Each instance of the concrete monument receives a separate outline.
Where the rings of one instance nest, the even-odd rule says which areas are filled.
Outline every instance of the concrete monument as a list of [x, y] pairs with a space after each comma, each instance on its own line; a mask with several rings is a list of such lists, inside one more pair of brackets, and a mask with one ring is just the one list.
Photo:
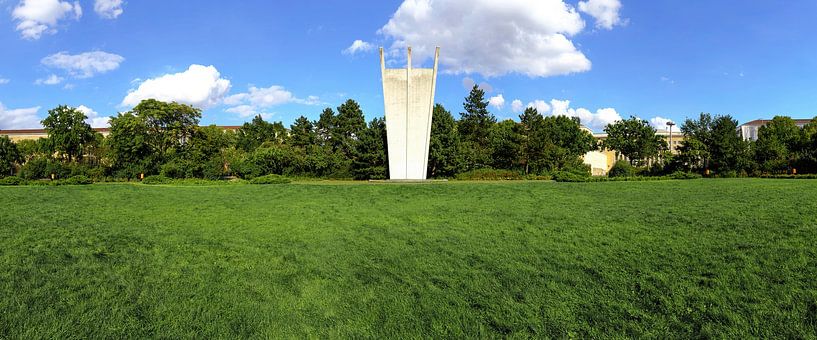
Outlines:
[[427, 169], [431, 128], [439, 54], [439, 47], [435, 49], [434, 65], [433, 69], [413, 68], [412, 63], [411, 48], [408, 47], [407, 69], [386, 69], [383, 48], [380, 48], [381, 69], [385, 107], [385, 116], [387, 132], [389, 167], [389, 175], [391, 180], [425, 180], [427, 176]]

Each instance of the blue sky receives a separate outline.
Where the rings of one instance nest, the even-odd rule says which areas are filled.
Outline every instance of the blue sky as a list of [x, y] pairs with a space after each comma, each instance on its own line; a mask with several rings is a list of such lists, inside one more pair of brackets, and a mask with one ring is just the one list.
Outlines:
[[523, 108], [532, 104], [547, 114], [579, 115], [585, 124], [598, 131], [613, 120], [633, 115], [662, 124], [667, 118], [678, 122], [702, 112], [734, 115], [740, 122], [782, 114], [805, 119], [817, 115], [817, 1], [746, 1], [520, 0], [296, 1], [242, 1], [0, 0], [0, 129], [35, 128], [49, 109], [61, 104], [82, 107], [99, 127], [105, 125], [105, 117], [127, 110], [145, 96], [185, 102], [204, 108], [203, 124], [238, 125], [257, 114], [289, 124], [301, 114], [316, 120], [323, 107], [336, 107], [349, 97], [359, 101], [368, 119], [383, 115], [377, 46], [385, 46], [392, 67], [404, 65], [403, 45], [412, 44], [419, 64], [430, 66], [430, 50], [440, 44], [442, 58], [436, 98], [458, 117], [469, 84], [481, 84], [492, 101], [491, 111], [499, 118], [516, 118]]

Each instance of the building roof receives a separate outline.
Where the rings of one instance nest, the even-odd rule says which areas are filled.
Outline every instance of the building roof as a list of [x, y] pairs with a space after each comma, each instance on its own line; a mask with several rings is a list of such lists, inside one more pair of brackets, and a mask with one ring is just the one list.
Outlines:
[[[45, 129], [10, 129], [8, 130], [0, 130], [0, 135], [24, 135], [43, 134], [47, 133]], [[228, 130], [232, 131], [237, 130], [241, 128], [241, 126], [217, 126], [224, 130]], [[110, 132], [110, 128], [93, 128], [94, 131], [101, 133], [105, 133]]]
[[[750, 121], [745, 123], [739, 126], [763, 126], [768, 124], [773, 120], [769, 119], [755, 119], [757, 120]], [[793, 119], [797, 125], [805, 125], [811, 122], [813, 120], [811, 119]]]

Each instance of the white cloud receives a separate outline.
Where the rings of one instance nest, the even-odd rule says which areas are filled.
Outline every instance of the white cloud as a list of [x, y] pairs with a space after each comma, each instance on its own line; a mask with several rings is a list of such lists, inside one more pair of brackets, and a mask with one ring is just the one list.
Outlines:
[[110, 126], [109, 119], [110, 121], [110, 117], [100, 116], [97, 112], [90, 108], [81, 104], [77, 109], [78, 110], [85, 114], [87, 118], [86, 121], [91, 127], [96, 128], [105, 128]]
[[658, 116], [649, 120], [650, 124], [657, 130], [668, 130], [668, 126], [666, 124], [669, 122], [675, 123], [674, 121], [670, 119]]
[[42, 59], [42, 64], [49, 67], [63, 69], [71, 75], [80, 78], [87, 78], [117, 69], [124, 60], [123, 56], [100, 51], [95, 51], [91, 52], [87, 52], [75, 55], [71, 55], [65, 52], [61, 52], [49, 56]]
[[53, 74], [47, 78], [43, 79], [37, 79], [35, 82], [36, 85], [56, 85], [61, 83], [61, 82], [65, 79], [54, 74]]
[[94, 9], [97, 14], [101, 17], [107, 19], [114, 19], [123, 13], [122, 4], [123, 6], [123, 0], [95, 0]]
[[342, 53], [348, 55], [354, 55], [358, 53], [364, 52], [368, 52], [374, 49], [374, 45], [370, 43], [360, 40], [355, 40], [349, 47], [345, 49]]
[[535, 108], [538, 112], [540, 114], [544, 115], [551, 111], [551, 108], [549, 104], [542, 100], [535, 100], [535, 101], [528, 103], [527, 107], [530, 108]]
[[8, 109], [0, 102], [0, 130], [7, 129], [18, 129], [41, 128], [40, 119], [37, 114], [40, 108], [38, 105], [38, 107], [18, 109]]
[[488, 77], [517, 73], [535, 77], [546, 77], [588, 71], [592, 63], [576, 47], [569, 38], [584, 30], [585, 23], [575, 8], [561, 0], [454, 0], [444, 1], [422, 0], [405, 0], [379, 33], [393, 40], [389, 56], [401, 56], [405, 47], [412, 46], [415, 59], [419, 62], [432, 58], [435, 46], [441, 46], [440, 60], [444, 72], [457, 74], [479, 73]]
[[623, 22], [619, 15], [619, 12], [622, 6], [619, 0], [588, 0], [578, 2], [578, 10], [593, 17], [596, 21], [596, 27], [611, 30], [614, 26], [623, 24]]
[[133, 107], [143, 100], [148, 99], [154, 99], [164, 101], [174, 101], [194, 106], [199, 108], [206, 109], [220, 103], [230, 88], [231, 84], [229, 80], [221, 78], [219, 71], [213, 66], [194, 65], [189, 67], [186, 71], [173, 74], [168, 74], [142, 82], [136, 89], [131, 90], [123, 100], [120, 106], [127, 107]]
[[0, 85], [4, 85], [10, 83], [10, 79], [4, 78], [0, 78]]
[[502, 109], [503, 108], [505, 104], [505, 100], [502, 94], [489, 98], [489, 104], [490, 105], [498, 109]]
[[514, 113], [519, 113], [523, 111], [524, 109], [524, 105], [522, 101], [518, 99], [514, 99], [511, 104], [511, 108]]
[[309, 96], [305, 99], [295, 97], [292, 93], [281, 86], [274, 85], [267, 88], [259, 88], [251, 85], [248, 92], [235, 94], [224, 98], [224, 104], [233, 106], [224, 111], [238, 114], [242, 117], [254, 116], [263, 110], [279, 105], [294, 103], [306, 105], [315, 105], [322, 104], [318, 96]]
[[663, 82], [671, 84], [675, 84], [675, 81], [669, 77], [663, 76], [659, 79]]
[[12, 13], [13, 20], [17, 20], [16, 30], [21, 32], [22, 37], [26, 39], [35, 40], [39, 39], [44, 33], [53, 34], [57, 32], [56, 28], [60, 20], [72, 17], [79, 19], [82, 15], [82, 9], [78, 1], [71, 3], [67, 1], [51, 0], [22, 0]]
[[[476, 84], [475, 80], [469, 77], [465, 77], [462, 81], [463, 88], [467, 91], [471, 91], [474, 85], [476, 85]], [[492, 85], [486, 82], [483, 82], [478, 85], [478, 88], [482, 90], [487, 93], [493, 92], [493, 90], [494, 90]]]
[[600, 130], [610, 124], [623, 119], [614, 108], [605, 108], [599, 109], [594, 113], [587, 109], [583, 108], [574, 109], [570, 107], [570, 101], [553, 99], [550, 103], [552, 109], [551, 114], [555, 116], [560, 115], [571, 117], [578, 117], [583, 125], [593, 130]]

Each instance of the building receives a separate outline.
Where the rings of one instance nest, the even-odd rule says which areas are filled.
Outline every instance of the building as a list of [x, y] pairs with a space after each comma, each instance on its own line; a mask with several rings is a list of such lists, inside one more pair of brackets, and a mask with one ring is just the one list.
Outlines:
[[[584, 163], [590, 165], [593, 176], [605, 176], [616, 162], [616, 161], [626, 159], [612, 150], [600, 150], [588, 152], [583, 158]], [[673, 130], [671, 134], [668, 130], [656, 130], [656, 135], [663, 137], [669, 146], [672, 153], [676, 155], [686, 137], [679, 131]], [[609, 136], [605, 133], [594, 133], [593, 135], [597, 142], [601, 143]], [[591, 131], [587, 128], [583, 127], [584, 130]]]
[[[743, 124], [738, 127], [738, 132], [741, 137], [746, 141], [755, 141], [758, 139], [758, 135], [760, 127], [764, 126], [770, 123], [773, 120], [765, 119], [758, 119]], [[798, 127], [802, 128], [813, 120], [809, 119], [794, 119], [795, 123]]]

